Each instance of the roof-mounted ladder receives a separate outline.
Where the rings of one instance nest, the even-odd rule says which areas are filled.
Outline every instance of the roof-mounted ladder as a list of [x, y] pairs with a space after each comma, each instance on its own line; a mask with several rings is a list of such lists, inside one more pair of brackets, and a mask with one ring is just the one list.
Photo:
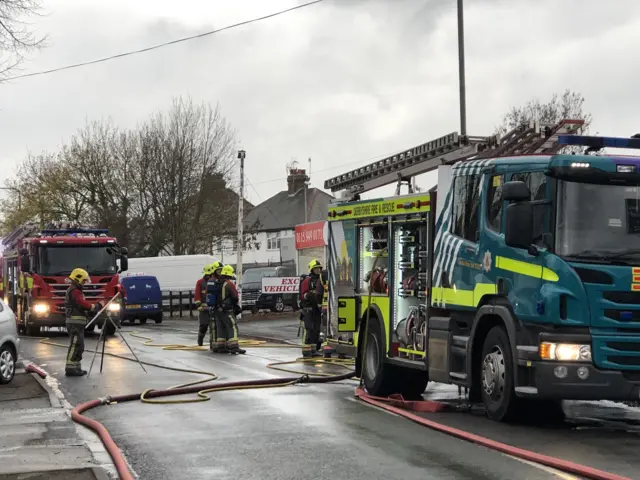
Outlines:
[[336, 192], [348, 189], [351, 195], [357, 195], [398, 181], [398, 187], [403, 182], [408, 182], [411, 177], [431, 171], [444, 164], [451, 164], [467, 160], [502, 156], [529, 154], [553, 154], [565, 146], [558, 143], [558, 135], [577, 134], [585, 122], [581, 120], [563, 120], [555, 125], [541, 125], [537, 122], [526, 124], [509, 132], [502, 137], [496, 136], [483, 137], [461, 136], [455, 132], [386, 158], [326, 180], [323, 188]]

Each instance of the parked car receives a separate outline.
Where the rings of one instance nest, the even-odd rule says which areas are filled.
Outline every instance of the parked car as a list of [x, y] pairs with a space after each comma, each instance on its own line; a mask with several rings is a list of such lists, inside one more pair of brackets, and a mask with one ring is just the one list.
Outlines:
[[249, 268], [243, 272], [242, 281], [242, 306], [243, 310], [250, 310], [256, 312], [261, 309], [270, 309], [275, 312], [282, 312], [287, 305], [290, 306], [295, 310], [299, 309], [298, 302], [298, 293], [268, 294], [262, 293], [262, 277], [296, 277], [295, 266], [274, 266], [270, 267]]
[[18, 357], [20, 340], [18, 334], [15, 314], [7, 304], [0, 300], [0, 384], [9, 384], [13, 379]]
[[135, 275], [125, 277], [121, 279], [121, 283], [125, 290], [126, 294], [126, 300], [121, 311], [121, 318], [122, 322], [127, 321], [133, 323], [137, 317], [141, 324], [145, 324], [149, 318], [160, 324], [163, 320], [162, 303], [162, 293], [157, 277], [150, 275]]

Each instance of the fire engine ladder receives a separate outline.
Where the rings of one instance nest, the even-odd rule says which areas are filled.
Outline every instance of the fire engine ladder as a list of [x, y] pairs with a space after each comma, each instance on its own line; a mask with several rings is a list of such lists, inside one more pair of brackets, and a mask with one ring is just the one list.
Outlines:
[[[554, 154], [567, 145], [558, 144], [558, 135], [578, 134], [585, 121], [581, 120], [563, 120], [554, 125], [542, 125], [537, 122], [525, 124], [508, 132], [501, 137], [497, 136], [482, 137], [462, 136], [455, 132], [386, 158], [326, 180], [323, 187], [333, 192], [344, 191], [349, 199], [357, 199], [360, 194], [396, 182], [398, 183], [397, 195], [402, 183], [408, 183], [412, 177], [435, 170], [439, 165], [449, 165], [462, 161], [527, 154]], [[412, 192], [410, 183], [408, 189]]]
[[16, 228], [3, 239], [2, 242], [3, 246], [8, 250], [12, 250], [16, 248], [20, 240], [26, 237], [33, 236], [39, 229], [37, 224], [33, 222], [27, 222], [22, 225]]

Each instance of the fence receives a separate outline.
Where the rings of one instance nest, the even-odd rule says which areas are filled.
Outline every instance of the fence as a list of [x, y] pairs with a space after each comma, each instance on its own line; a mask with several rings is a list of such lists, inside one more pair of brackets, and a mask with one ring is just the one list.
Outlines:
[[194, 317], [194, 314], [197, 310], [194, 300], [194, 290], [182, 291], [170, 291], [162, 290], [163, 306], [163, 311], [168, 312], [170, 317], [173, 317], [175, 312], [181, 319], [186, 313], [190, 317]]

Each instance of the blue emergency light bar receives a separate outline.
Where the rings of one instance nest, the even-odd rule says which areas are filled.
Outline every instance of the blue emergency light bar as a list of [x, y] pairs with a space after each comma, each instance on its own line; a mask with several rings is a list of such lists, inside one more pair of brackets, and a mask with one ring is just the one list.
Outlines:
[[81, 234], [85, 234], [102, 235], [100, 234], [108, 235], [109, 232], [108, 229], [49, 229], [41, 231], [42, 235], [45, 236], [49, 235], [51, 236], [68, 235]]
[[640, 149], [640, 138], [609, 137], [570, 135], [558, 135], [558, 144], [563, 145], [583, 146], [587, 147], [604, 148], [608, 147], [612, 148], [635, 149]]

